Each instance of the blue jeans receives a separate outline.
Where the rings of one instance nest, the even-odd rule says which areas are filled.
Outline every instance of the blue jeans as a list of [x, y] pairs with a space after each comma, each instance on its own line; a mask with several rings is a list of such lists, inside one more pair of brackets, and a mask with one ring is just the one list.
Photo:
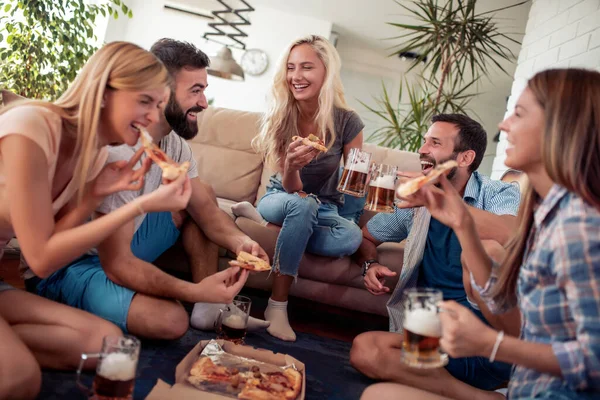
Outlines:
[[339, 210], [339, 215], [344, 218], [358, 224], [361, 217], [364, 211], [364, 207], [366, 202], [366, 195], [363, 197], [355, 197], [350, 195], [344, 194], [344, 204]]
[[353, 254], [358, 248], [362, 241], [362, 232], [356, 224], [340, 216], [337, 205], [329, 203], [323, 205], [313, 194], [303, 198], [296, 193], [292, 194], [274, 189], [269, 189], [259, 202], [257, 208], [264, 219], [271, 223], [282, 226], [277, 240], [273, 262], [274, 270], [288, 276], [297, 276], [299, 265], [305, 251], [321, 256], [334, 257], [340, 257]]
[[[127, 333], [127, 316], [135, 291], [116, 284], [107, 277], [97, 255], [86, 255], [43, 280], [37, 285], [37, 293], [41, 296], [89, 312], [112, 322]], [[175, 243], [179, 236], [180, 232], [175, 226], [170, 212], [148, 213], [143, 222], [133, 236], [131, 246], [132, 253], [138, 258], [147, 262], [152, 262], [165, 251]]]

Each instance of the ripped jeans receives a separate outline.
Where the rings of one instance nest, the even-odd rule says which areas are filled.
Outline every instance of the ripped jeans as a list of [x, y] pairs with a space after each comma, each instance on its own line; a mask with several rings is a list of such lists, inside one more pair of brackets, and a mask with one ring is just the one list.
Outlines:
[[259, 202], [257, 208], [264, 219], [271, 223], [282, 226], [277, 240], [273, 262], [274, 271], [278, 271], [283, 275], [296, 277], [304, 251], [318, 255], [330, 257], [339, 257], [351, 255], [357, 250], [362, 241], [362, 233], [358, 225], [338, 215], [338, 206], [330, 203], [322, 204], [313, 194], [303, 198], [296, 193], [292, 194], [275, 189], [269, 189]]

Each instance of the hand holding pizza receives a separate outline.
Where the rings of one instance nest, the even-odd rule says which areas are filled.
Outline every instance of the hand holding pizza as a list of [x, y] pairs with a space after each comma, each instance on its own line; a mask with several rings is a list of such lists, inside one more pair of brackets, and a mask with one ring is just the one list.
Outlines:
[[312, 161], [317, 155], [320, 151], [310, 146], [306, 145], [300, 140], [295, 140], [289, 145], [288, 150], [286, 154], [285, 165], [286, 170], [293, 171], [297, 171], [301, 169]]
[[240, 292], [247, 280], [249, 274], [248, 270], [242, 269], [238, 267], [232, 267], [207, 277], [200, 282], [196, 284], [198, 296], [196, 302], [224, 303], [227, 304], [231, 303], [236, 295]]
[[150, 193], [142, 195], [135, 200], [140, 202], [142, 209], [146, 212], [171, 211], [171, 212], [178, 211], [186, 208], [190, 199], [192, 191], [190, 180], [187, 174], [181, 174], [177, 179], [166, 185], [162, 185], [156, 190]]
[[259, 258], [269, 263], [269, 258], [267, 254], [258, 243], [248, 237], [235, 249], [235, 254], [238, 255], [243, 251]]

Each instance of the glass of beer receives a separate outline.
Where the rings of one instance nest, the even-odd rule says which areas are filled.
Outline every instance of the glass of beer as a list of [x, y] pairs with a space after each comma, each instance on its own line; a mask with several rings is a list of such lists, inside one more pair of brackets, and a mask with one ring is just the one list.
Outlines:
[[367, 186], [367, 180], [370, 166], [371, 154], [360, 149], [356, 148], [352, 148], [349, 153], [337, 190], [342, 193], [357, 197], [365, 197]]
[[230, 341], [236, 344], [243, 344], [246, 334], [247, 326], [251, 305], [251, 299], [247, 297], [238, 295], [234, 298], [233, 302], [220, 311], [216, 324], [217, 338]]
[[[141, 346], [140, 341], [134, 336], [108, 336], [104, 337], [101, 353], [97, 354], [82, 354], [80, 363], [77, 373], [77, 380], [78, 386], [87, 392], [89, 396], [96, 400], [117, 400], [132, 399], [136, 372]], [[93, 382], [93, 386], [91, 390], [81, 382], [81, 374], [85, 361], [91, 358], [99, 358], [96, 370], [96, 374]]]
[[448, 356], [441, 349], [439, 343], [441, 335], [441, 323], [439, 317], [439, 310], [437, 304], [444, 299], [441, 290], [418, 288], [406, 290], [404, 295], [403, 312], [403, 325], [404, 335], [401, 356], [402, 361], [411, 367], [422, 368], [437, 368], [448, 364]]
[[389, 213], [394, 212], [395, 196], [395, 185], [397, 177], [397, 173], [398, 167], [381, 164], [376, 166], [372, 171], [367, 198], [364, 209], [369, 211]]

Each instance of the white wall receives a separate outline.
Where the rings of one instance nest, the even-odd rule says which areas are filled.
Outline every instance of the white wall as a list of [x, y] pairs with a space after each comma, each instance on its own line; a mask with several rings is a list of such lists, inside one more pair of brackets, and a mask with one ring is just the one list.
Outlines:
[[[515, 103], [527, 82], [535, 73], [548, 68], [582, 67], [600, 70], [600, 0], [533, 0], [522, 48], [519, 58], [506, 114], [512, 113]], [[500, 142], [497, 147], [497, 154], [494, 160], [492, 177], [499, 177], [506, 168], [504, 164], [506, 144], [506, 137], [503, 132]]]
[[[209, 76], [209, 87], [206, 92], [208, 99], [214, 99], [214, 106], [251, 111], [264, 111], [266, 96], [271, 84], [276, 64], [280, 55], [288, 44], [298, 37], [310, 34], [316, 34], [329, 37], [332, 25], [330, 22], [309, 17], [300, 16], [262, 7], [248, 14], [251, 25], [240, 28], [249, 36], [243, 40], [247, 49], [259, 48], [266, 52], [269, 58], [269, 69], [259, 77], [247, 76], [244, 82], [231, 81]], [[211, 20], [163, 8], [163, 0], [128, 0], [127, 4], [133, 9], [133, 18], [129, 19], [121, 16], [118, 20], [109, 20], [104, 41], [124, 40], [133, 42], [147, 49], [158, 39], [168, 37], [191, 42], [209, 55], [214, 55], [222, 46], [217, 43], [201, 38], [209, 29], [207, 23]], [[234, 58], [239, 62], [244, 50], [232, 49]]]
[[391, 99], [396, 103], [400, 82], [406, 78], [409, 82], [415, 82], [418, 77], [419, 67], [407, 74], [407, 70], [410, 66], [410, 62], [401, 60], [397, 57], [388, 57], [376, 51], [357, 45], [342, 35], [336, 46], [342, 62], [341, 78], [344, 86], [347, 103], [359, 114], [365, 126], [365, 139], [370, 134], [387, 123], [364, 107], [360, 101], [376, 109], [380, 109], [374, 98], [379, 98], [383, 95], [382, 82], [385, 86]]

